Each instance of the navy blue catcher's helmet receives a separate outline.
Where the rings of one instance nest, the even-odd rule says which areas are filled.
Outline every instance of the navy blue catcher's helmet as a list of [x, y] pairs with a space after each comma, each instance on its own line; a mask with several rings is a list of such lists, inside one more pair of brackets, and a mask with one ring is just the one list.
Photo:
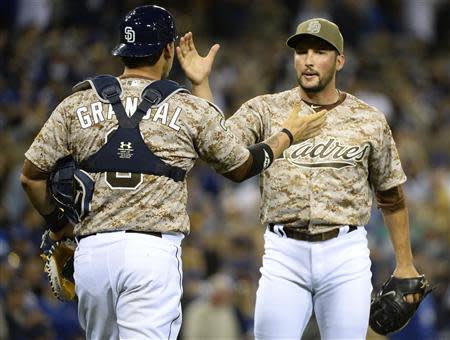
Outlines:
[[113, 49], [112, 53], [114, 56], [135, 57], [141, 57], [150, 56], [156, 54], [163, 49], [166, 44], [173, 42], [177, 39], [177, 35], [174, 21], [172, 15], [165, 9], [161, 7], [152, 5], [141, 6], [134, 9], [125, 16], [120, 25], [120, 43]]

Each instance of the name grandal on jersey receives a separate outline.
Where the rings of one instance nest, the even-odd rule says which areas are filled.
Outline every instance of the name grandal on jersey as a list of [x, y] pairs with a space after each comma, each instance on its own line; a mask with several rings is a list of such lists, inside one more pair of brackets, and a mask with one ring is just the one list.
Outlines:
[[[81, 106], [76, 109], [76, 113], [81, 126], [83, 129], [88, 128], [96, 124], [105, 120], [111, 120], [115, 114], [111, 104], [107, 104], [97, 101], [88, 106]], [[180, 127], [177, 123], [177, 120], [183, 108], [177, 107], [174, 112], [169, 113], [169, 103], [165, 103], [157, 107], [154, 107], [146, 113], [142, 120], [147, 120], [151, 118], [153, 121], [167, 126], [179, 132]], [[126, 97], [124, 101], [125, 110], [128, 116], [130, 116], [135, 112], [139, 102], [137, 97]]]

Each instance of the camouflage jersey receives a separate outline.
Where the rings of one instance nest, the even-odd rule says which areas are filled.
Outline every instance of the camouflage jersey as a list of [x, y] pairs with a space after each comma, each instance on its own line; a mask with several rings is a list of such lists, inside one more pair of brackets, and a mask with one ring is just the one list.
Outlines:
[[[200, 158], [207, 162], [219, 173], [228, 173], [243, 164], [249, 156], [249, 151], [241, 145], [233, 134], [226, 130], [223, 115], [204, 100], [186, 93], [177, 93], [169, 98], [165, 103], [148, 111], [140, 124], [140, 129], [148, 148], [165, 162], [188, 171], [193, 167], [196, 160]], [[91, 213], [80, 223], [75, 226], [75, 235], [85, 235], [98, 232], [131, 229], [141, 231], [174, 232], [189, 233], [189, 219], [186, 211], [187, 195], [186, 181], [176, 182], [166, 177], [142, 174], [104, 173], [90, 173], [95, 181], [95, 189], [91, 206]], [[94, 91], [90, 89], [72, 94], [59, 104], [49, 118], [24, 156], [43, 171], [49, 172], [59, 158], [71, 154], [79, 163], [98, 151], [105, 142], [106, 135], [119, 125], [110, 104], [100, 102]], [[134, 113], [142, 91], [152, 80], [135, 77], [120, 79], [123, 88], [122, 101], [129, 116]]]
[[[365, 225], [369, 221], [372, 202], [372, 190], [383, 191], [396, 186], [406, 181], [390, 129], [382, 113], [350, 94], [341, 93], [341, 103], [328, 112], [325, 125], [319, 136], [292, 146], [285, 151], [282, 157], [276, 160], [272, 166], [261, 174], [260, 185], [262, 196], [260, 217], [263, 224], [276, 223], [307, 228], [310, 233], [316, 233], [335, 228], [339, 225]], [[314, 110], [301, 99], [299, 87], [291, 90], [275, 94], [259, 96], [243, 104], [235, 114], [227, 121], [227, 125], [238, 138], [248, 145], [260, 142], [282, 128], [282, 123], [287, 117], [294, 103], [300, 103], [301, 107], [300, 114], [310, 114]]]

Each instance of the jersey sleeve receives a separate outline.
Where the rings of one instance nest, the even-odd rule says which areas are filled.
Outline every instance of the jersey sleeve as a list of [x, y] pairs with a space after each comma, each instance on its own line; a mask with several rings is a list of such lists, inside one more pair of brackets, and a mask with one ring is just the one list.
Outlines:
[[243, 104], [236, 112], [236, 113], [227, 120], [227, 126], [238, 139], [247, 146], [261, 142], [264, 140], [264, 124], [260, 104], [254, 99]]
[[384, 117], [382, 119], [382, 128], [377, 145], [371, 152], [369, 163], [369, 181], [376, 191], [384, 191], [401, 184], [406, 181], [406, 176], [402, 168], [397, 149], [390, 129]]
[[245, 162], [249, 156], [249, 152], [247, 148], [239, 142], [226, 126], [223, 113], [215, 106], [210, 104], [200, 123], [199, 131], [194, 141], [196, 149], [201, 159], [208, 163], [218, 172], [223, 174], [231, 171], [237, 168]]
[[41, 170], [48, 172], [51, 170], [58, 159], [70, 154], [68, 143], [68, 128], [63, 113], [64, 102], [62, 102], [52, 113], [42, 128], [25, 154], [25, 157]]

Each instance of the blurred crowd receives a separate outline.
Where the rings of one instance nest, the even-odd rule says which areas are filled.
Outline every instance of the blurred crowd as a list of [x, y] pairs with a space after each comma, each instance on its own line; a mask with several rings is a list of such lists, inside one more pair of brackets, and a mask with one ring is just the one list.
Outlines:
[[[409, 326], [391, 338], [396, 339], [450, 339], [450, 71], [450, 0], [278, 0], [214, 0], [166, 1], [156, 2], [174, 13], [179, 33], [192, 31], [200, 52], [205, 54], [213, 43], [221, 43], [211, 79], [215, 100], [229, 116], [245, 101], [257, 95], [296, 87], [292, 53], [284, 43], [301, 20], [318, 16], [331, 19], [341, 27], [345, 41], [346, 66], [338, 76], [338, 88], [356, 95], [384, 112], [391, 126], [408, 180], [404, 186], [409, 207], [412, 241], [416, 267], [427, 275], [435, 288], [422, 305]], [[25, 197], [19, 182], [24, 153], [55, 106], [70, 93], [73, 85], [86, 77], [102, 73], [118, 75], [121, 71], [120, 63], [109, 55], [118, 38], [118, 25], [122, 16], [133, 7], [149, 2], [133, 0], [1, 0], [0, 5], [0, 144], [4, 148], [0, 161], [0, 339], [83, 339], [83, 334], [78, 325], [75, 303], [61, 303], [54, 298], [42, 270], [39, 247], [44, 224]], [[191, 234], [184, 240], [184, 325], [179, 339], [251, 339], [255, 293], [261, 260], [264, 228], [259, 222], [259, 192], [257, 178], [237, 185], [217, 175], [201, 163], [189, 175]], [[380, 214], [374, 207], [371, 221], [367, 227], [373, 263], [373, 285], [376, 290], [391, 273], [395, 266], [392, 248]], [[190, 87], [176, 61], [170, 77]], [[312, 323], [303, 339], [318, 339], [317, 330]]]

